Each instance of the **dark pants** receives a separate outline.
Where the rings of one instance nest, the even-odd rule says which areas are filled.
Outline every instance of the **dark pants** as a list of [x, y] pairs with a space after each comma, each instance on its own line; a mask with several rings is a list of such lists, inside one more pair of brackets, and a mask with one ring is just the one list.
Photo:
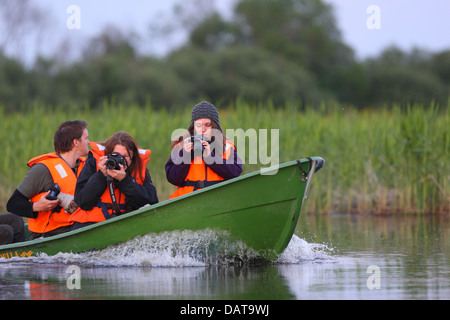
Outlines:
[[69, 226], [62, 227], [43, 233], [36, 233], [31, 231], [29, 232], [29, 236], [30, 240], [38, 239], [41, 238], [45, 238], [57, 235], [68, 232], [72, 230], [72, 226], [71, 225]]
[[8, 244], [13, 243], [25, 241], [25, 236], [24, 223], [22, 217], [18, 216], [14, 214], [4, 214], [0, 216], [0, 245]]
[[76, 230], [87, 226], [95, 224], [95, 222], [88, 222], [84, 223], [74, 222], [73, 227], [72, 225], [72, 230]]

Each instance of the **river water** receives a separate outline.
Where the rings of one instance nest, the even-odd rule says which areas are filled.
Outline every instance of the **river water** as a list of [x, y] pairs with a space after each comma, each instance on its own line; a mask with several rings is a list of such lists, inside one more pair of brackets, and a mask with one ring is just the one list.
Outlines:
[[275, 300], [380, 299], [398, 300], [411, 299], [450, 299], [450, 216], [423, 216], [321, 215], [303, 215], [289, 246], [275, 263], [257, 261], [247, 258], [252, 250], [242, 247], [240, 259], [228, 259], [222, 256], [217, 244], [219, 236], [211, 230], [200, 232], [180, 231], [142, 237], [121, 245], [98, 252], [91, 252], [80, 254], [61, 254], [51, 257], [0, 259], [0, 299], [109, 299], [238, 300]]

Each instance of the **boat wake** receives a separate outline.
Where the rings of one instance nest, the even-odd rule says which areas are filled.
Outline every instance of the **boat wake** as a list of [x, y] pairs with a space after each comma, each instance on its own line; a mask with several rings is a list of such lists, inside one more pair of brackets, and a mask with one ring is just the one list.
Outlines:
[[303, 239], [294, 234], [290, 241], [289, 245], [287, 247], [279, 257], [276, 261], [276, 263], [283, 264], [296, 264], [306, 262], [318, 262], [333, 261], [335, 258], [331, 255], [334, 251], [334, 249], [324, 244], [309, 243]]
[[[53, 256], [42, 254], [37, 257], [23, 258], [16, 257], [10, 260], [0, 259], [0, 263], [17, 261], [44, 264], [73, 264], [82, 266], [118, 267], [123, 266], [132, 267], [192, 267], [214, 265], [227, 265], [253, 263], [270, 263], [261, 258], [253, 249], [238, 241], [233, 240], [226, 232], [216, 231], [208, 229], [199, 231], [192, 231], [188, 230], [165, 232], [140, 236], [126, 242], [110, 246], [104, 249], [80, 253], [59, 253]], [[333, 259], [330, 254], [333, 250], [322, 244], [312, 244], [294, 235], [285, 251], [279, 256], [275, 263], [280, 264], [295, 264], [307, 261], [321, 261]]]

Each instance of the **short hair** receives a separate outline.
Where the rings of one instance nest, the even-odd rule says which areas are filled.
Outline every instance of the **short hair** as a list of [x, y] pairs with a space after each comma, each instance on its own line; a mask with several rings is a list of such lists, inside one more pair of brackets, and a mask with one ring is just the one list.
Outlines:
[[88, 123], [83, 120], [75, 120], [71, 121], [67, 121], [60, 124], [57, 130], [54, 135], [54, 146], [55, 152], [59, 154], [68, 152], [72, 150], [74, 146], [73, 144], [73, 140], [76, 139], [80, 140], [83, 134], [84, 129], [88, 128]]

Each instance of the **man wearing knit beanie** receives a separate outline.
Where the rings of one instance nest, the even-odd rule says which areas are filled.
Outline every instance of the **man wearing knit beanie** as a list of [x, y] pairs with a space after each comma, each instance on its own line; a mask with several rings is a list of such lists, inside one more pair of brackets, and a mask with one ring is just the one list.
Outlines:
[[212, 104], [206, 101], [203, 101], [198, 104], [193, 108], [191, 116], [191, 124], [193, 124], [196, 120], [204, 118], [210, 119], [215, 122], [220, 130], [222, 131], [220, 124], [219, 117], [219, 113], [216, 107]]

